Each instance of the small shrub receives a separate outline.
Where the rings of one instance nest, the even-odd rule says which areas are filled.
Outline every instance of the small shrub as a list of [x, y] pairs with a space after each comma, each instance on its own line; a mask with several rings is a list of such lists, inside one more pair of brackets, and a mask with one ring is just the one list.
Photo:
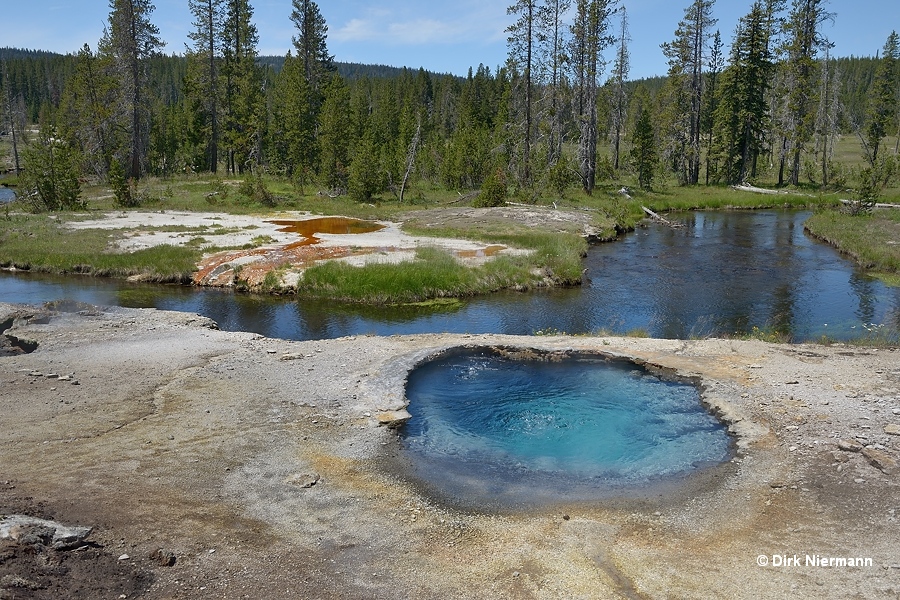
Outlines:
[[565, 192], [575, 180], [569, 159], [564, 155], [559, 158], [557, 162], [548, 169], [547, 176], [547, 183], [549, 187], [561, 197], [565, 197]]
[[597, 161], [595, 175], [597, 181], [610, 181], [616, 179], [616, 173], [610, 157], [607, 155], [601, 155]]
[[115, 199], [117, 205], [124, 208], [132, 208], [140, 205], [140, 198], [137, 192], [136, 185], [133, 179], [126, 178], [124, 167], [119, 160], [114, 158], [112, 161], [108, 175], [109, 183], [112, 188]]
[[742, 339], [762, 341], [768, 343], [791, 343], [791, 337], [789, 333], [782, 332], [769, 328], [763, 329], [757, 326], [753, 326], [751, 330], [739, 337]]
[[225, 184], [223, 180], [216, 178], [211, 185], [212, 191], [207, 195], [207, 199], [211, 196], [224, 201], [228, 198], [230, 190], [229, 186]]
[[505, 205], [507, 196], [507, 184], [505, 172], [499, 167], [495, 167], [489, 174], [482, 186], [480, 195], [473, 202], [473, 207], [496, 207]]
[[25, 170], [21, 177], [22, 197], [30, 199], [35, 211], [77, 210], [86, 208], [86, 204], [81, 198], [81, 185], [79, 179], [79, 159], [76, 151], [67, 143], [54, 137], [54, 132], [51, 128], [49, 135], [30, 145], [24, 151]]
[[277, 203], [275, 195], [269, 190], [262, 178], [261, 174], [257, 172], [243, 180], [238, 189], [239, 193], [243, 195], [252, 201], [270, 207], [274, 207]]

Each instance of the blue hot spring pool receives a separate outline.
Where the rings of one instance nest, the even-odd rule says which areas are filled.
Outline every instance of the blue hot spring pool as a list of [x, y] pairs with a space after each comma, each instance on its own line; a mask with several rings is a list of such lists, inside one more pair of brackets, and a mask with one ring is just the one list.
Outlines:
[[406, 390], [411, 418], [402, 428], [399, 436], [414, 478], [435, 494], [465, 503], [483, 504], [538, 503], [592, 499], [675, 480], [731, 459], [732, 440], [723, 425], [702, 405], [698, 388], [691, 384], [666, 380], [633, 363], [591, 355], [559, 356], [528, 354], [529, 358], [511, 358], [509, 354], [489, 348], [451, 352], [420, 365], [409, 374]]

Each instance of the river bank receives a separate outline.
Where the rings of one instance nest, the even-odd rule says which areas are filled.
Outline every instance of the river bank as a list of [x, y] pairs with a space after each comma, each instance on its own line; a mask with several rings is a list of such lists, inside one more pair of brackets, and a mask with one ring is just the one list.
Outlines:
[[[705, 209], [795, 207], [828, 204], [830, 200], [794, 194], [763, 196], [717, 187], [677, 188], [657, 192], [631, 191], [612, 185], [592, 196], [576, 193], [546, 205], [519, 204], [487, 209], [466, 207], [458, 197], [433, 192], [416, 203], [380, 202], [374, 205], [286, 191], [283, 181], [274, 179], [268, 184], [278, 186], [278, 207], [259, 206], [238, 193], [239, 181], [188, 177], [158, 180], [152, 178], [142, 183], [143, 208], [124, 211], [115, 207], [108, 189], [94, 185], [85, 192], [89, 212], [34, 215], [13, 211], [0, 225], [0, 267], [38, 272], [128, 278], [137, 281], [231, 287], [245, 291], [294, 295], [358, 303], [409, 303], [445, 297], [469, 297], [505, 289], [520, 290], [581, 284], [584, 268], [581, 262], [589, 242], [615, 240], [619, 234], [634, 229], [644, 216], [644, 204], [659, 212]], [[271, 221], [333, 217], [362, 219], [385, 224], [380, 241], [367, 242], [355, 235], [329, 241], [327, 232], [312, 244], [299, 237], [288, 238]]]
[[[185, 313], [69, 306], [66, 313], [2, 304], [6, 341], [35, 351], [0, 357], [0, 387], [5, 426], [0, 434], [2, 512], [29, 511], [70, 524], [93, 526], [95, 565], [111, 567], [92, 580], [104, 590], [149, 598], [284, 598], [463, 597], [468, 598], [679, 597], [894, 597], [900, 587], [900, 565], [896, 559], [899, 438], [900, 378], [895, 350], [710, 339], [686, 341], [604, 337], [528, 337], [485, 335], [364, 336], [298, 343], [218, 330], [209, 320]], [[424, 496], [402, 474], [385, 468], [398, 451], [396, 433], [378, 423], [403, 408], [404, 371], [424, 356], [460, 344], [601, 352], [626, 356], [703, 380], [704, 399], [728, 418], [739, 438], [736, 460], [704, 480], [687, 480], [677, 493], [536, 510], [487, 513], [455, 509], [442, 500]], [[54, 580], [57, 592], [80, 582], [42, 573], [25, 560], [4, 562], [3, 585]], [[855, 557], [872, 559], [868, 567], [807, 565], [807, 554], [814, 560]], [[52, 597], [38, 585], [31, 598]]]
[[853, 216], [835, 211], [829, 211], [813, 215], [804, 225], [805, 229], [815, 237], [830, 244], [849, 256], [862, 267], [872, 271], [891, 285], [900, 285], [900, 210], [893, 208], [880, 208], [867, 215]]
[[[378, 220], [363, 221], [341, 216], [320, 216], [297, 211], [252, 215], [178, 211], [133, 211], [98, 214], [93, 218], [77, 214], [42, 216], [18, 214], [8, 219], [0, 236], [0, 265], [19, 270], [127, 277], [133, 281], [177, 283], [371, 303], [414, 302], [443, 297], [462, 297], [502, 290], [578, 284], [582, 274], [581, 260], [587, 249], [587, 239], [599, 236], [596, 215], [582, 211], [558, 211], [551, 208], [464, 209], [409, 212], [406, 218], [420, 223], [413, 234], [401, 229], [402, 222]], [[356, 231], [356, 224], [369, 224], [371, 231]]]

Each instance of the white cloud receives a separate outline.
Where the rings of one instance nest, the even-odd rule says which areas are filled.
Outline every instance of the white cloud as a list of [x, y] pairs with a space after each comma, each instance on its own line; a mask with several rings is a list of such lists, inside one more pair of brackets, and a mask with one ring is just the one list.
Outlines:
[[489, 9], [480, 2], [456, 3], [452, 10], [439, 5], [416, 5], [414, 9], [397, 10], [371, 9], [363, 16], [350, 19], [329, 36], [337, 42], [375, 42], [396, 46], [416, 46], [481, 41], [493, 41], [501, 37], [505, 25], [505, 10], [499, 12], [493, 7]]
[[465, 31], [461, 31], [456, 23], [443, 22], [432, 19], [416, 19], [418, 20], [390, 24], [388, 30], [389, 38], [398, 44], [409, 45], [429, 44], [438, 43], [448, 43], [457, 41], [461, 34], [465, 34]]
[[332, 37], [337, 41], [350, 42], [368, 41], [378, 39], [378, 28], [374, 21], [354, 18], [348, 22], [334, 33]]

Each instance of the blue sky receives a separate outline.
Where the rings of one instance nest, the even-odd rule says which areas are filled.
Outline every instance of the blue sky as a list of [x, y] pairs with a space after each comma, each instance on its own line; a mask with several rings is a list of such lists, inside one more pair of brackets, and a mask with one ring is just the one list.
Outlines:
[[[512, 19], [505, 12], [513, 0], [455, 0], [448, 2], [401, 0], [323, 0], [317, 3], [329, 26], [328, 45], [337, 60], [425, 68], [432, 71], [462, 74], [481, 63], [493, 68], [503, 63], [506, 57], [506, 28]], [[4, 0], [0, 46], [22, 47], [72, 53], [86, 43], [95, 48], [110, 8], [104, 0]], [[900, 30], [900, 0], [831, 0], [827, 7], [837, 15], [834, 24], [826, 24], [825, 33], [835, 43], [834, 56], [874, 56], [893, 29]], [[636, 78], [664, 74], [667, 66], [658, 44], [671, 40], [678, 21], [691, 0], [625, 0], [630, 22], [632, 66], [630, 76]], [[292, 45], [291, 0], [251, 0], [260, 37], [259, 53], [283, 55]], [[157, 0], [153, 19], [167, 44], [165, 51], [181, 53], [192, 23], [186, 0]], [[714, 10], [725, 43], [729, 45], [738, 18], [747, 12], [752, 0], [717, 0]]]

